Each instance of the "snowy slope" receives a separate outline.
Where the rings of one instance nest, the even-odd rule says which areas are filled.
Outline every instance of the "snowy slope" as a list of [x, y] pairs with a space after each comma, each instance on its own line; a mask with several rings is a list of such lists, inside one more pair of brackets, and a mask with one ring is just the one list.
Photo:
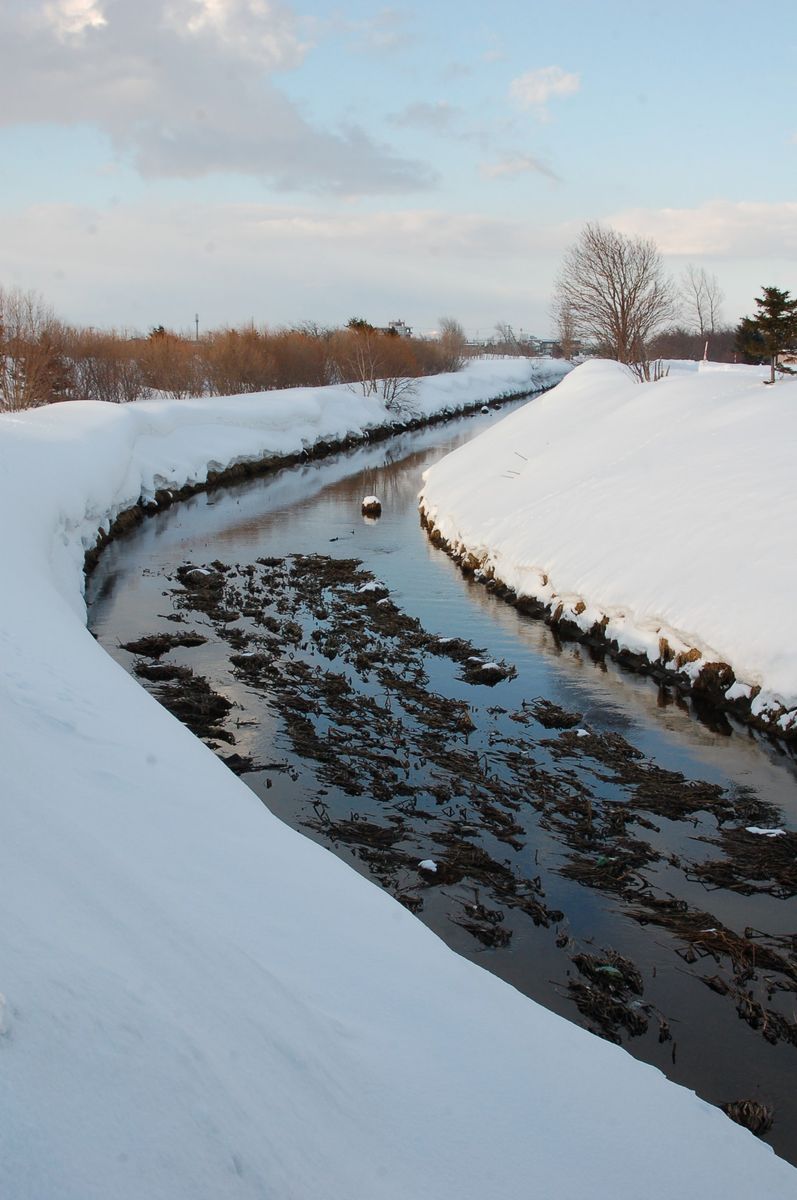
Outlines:
[[668, 657], [694, 678], [708, 662], [730, 664], [736, 679], [731, 697], [753, 696], [752, 713], [792, 729], [797, 703], [797, 624], [793, 599], [797, 585], [797, 565], [790, 547], [797, 524], [797, 495], [793, 485], [797, 453], [797, 382], [764, 387], [759, 368], [720, 368], [701, 363], [701, 370], [677, 371], [657, 383], [638, 385], [616, 364], [590, 361], [573, 372], [559, 387], [515, 413], [429, 470], [421, 502], [433, 525], [456, 552], [470, 554], [520, 595], [535, 597], [586, 632], [603, 622], [605, 637], [655, 662]]
[[[0, 879], [0, 1196], [13, 1200], [214, 1200], [269, 1197], [275, 1200], [508, 1200], [527, 1193], [538, 1197], [687, 1198], [797, 1197], [797, 1174], [749, 1134], [654, 1070], [543, 1010], [451, 952], [405, 910], [335, 858], [275, 820], [245, 786], [100, 650], [86, 630], [80, 592], [82, 551], [99, 523], [161, 484], [176, 487], [218, 465], [353, 429], [381, 418], [372, 403], [333, 393], [113, 407], [68, 405], [0, 420], [3, 586], [0, 590], [0, 737], [2, 744]], [[520, 366], [492, 364], [435, 385], [438, 405], [469, 388], [484, 399], [514, 385]]]

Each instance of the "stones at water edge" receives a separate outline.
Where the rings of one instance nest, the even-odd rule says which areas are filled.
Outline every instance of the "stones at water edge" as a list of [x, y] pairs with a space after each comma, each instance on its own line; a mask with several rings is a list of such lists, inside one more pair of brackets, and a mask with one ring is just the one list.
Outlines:
[[608, 617], [604, 615], [587, 630], [568, 617], [563, 604], [556, 599], [546, 600], [529, 595], [519, 596], [496, 576], [493, 568], [462, 547], [454, 546], [438, 529], [433, 518], [421, 503], [419, 513], [421, 527], [425, 529], [431, 543], [449, 555], [466, 576], [470, 576], [525, 614], [543, 620], [563, 639], [585, 643], [631, 670], [651, 677], [661, 685], [670, 685], [718, 714], [728, 713], [740, 722], [792, 745], [797, 744], [797, 710], [782, 706], [768, 707], [756, 702], [761, 691], [760, 685], [745, 686], [737, 681], [732, 667], [728, 663], [705, 661], [697, 647], [675, 654], [664, 636], [659, 639], [659, 657], [652, 661], [644, 651], [632, 651], [607, 634]]

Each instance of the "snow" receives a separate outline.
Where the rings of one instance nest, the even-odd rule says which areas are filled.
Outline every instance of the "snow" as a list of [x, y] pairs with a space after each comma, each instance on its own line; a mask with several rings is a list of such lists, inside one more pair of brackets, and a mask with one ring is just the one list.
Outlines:
[[786, 830], [781, 828], [765, 828], [752, 826], [750, 827], [746, 827], [746, 832], [752, 834], [772, 838], [786, 835]]
[[429, 872], [436, 873], [438, 869], [437, 864], [434, 860], [426, 859], [418, 863], [419, 868]]
[[[287, 1200], [472, 1200], [509, 1200], [531, 1186], [537, 1196], [637, 1198], [641, 1179], [648, 1197], [797, 1197], [797, 1172], [722, 1114], [619, 1050], [533, 1004], [510, 987], [454, 954], [401, 906], [330, 854], [280, 823], [231, 772], [104, 653], [85, 628], [81, 560], [98, 527], [145, 494], [204, 478], [206, 470], [362, 429], [385, 415], [372, 401], [336, 390], [116, 406], [72, 404], [0, 418], [3, 587], [0, 591], [0, 728], [3, 780], [0, 802], [0, 993], [0, 1195], [18, 1200], [246, 1200], [267, 1196]], [[493, 361], [422, 386], [415, 400], [429, 411], [517, 388], [525, 365]]]
[[797, 585], [797, 561], [790, 551], [790, 534], [797, 526], [797, 496], [793, 484], [797, 439], [797, 381], [762, 387], [761, 369], [701, 363], [697, 370], [676, 370], [657, 383], [638, 384], [616, 363], [590, 361], [578, 367], [557, 387], [499, 422], [428, 470], [420, 500], [427, 516], [456, 553], [467, 553], [519, 595], [540, 600], [585, 631], [605, 620], [605, 637], [656, 662], [665, 643], [685, 673], [695, 679], [708, 662], [728, 663], [737, 677], [728, 699], [753, 698], [752, 713], [788, 728], [797, 702], [797, 622], [793, 600]]

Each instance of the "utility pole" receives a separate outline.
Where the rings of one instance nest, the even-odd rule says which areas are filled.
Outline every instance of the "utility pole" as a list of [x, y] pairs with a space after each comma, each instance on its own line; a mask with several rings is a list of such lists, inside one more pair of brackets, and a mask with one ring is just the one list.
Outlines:
[[197, 312], [195, 315], [195, 339], [198, 343], [199, 337], [199, 315]]

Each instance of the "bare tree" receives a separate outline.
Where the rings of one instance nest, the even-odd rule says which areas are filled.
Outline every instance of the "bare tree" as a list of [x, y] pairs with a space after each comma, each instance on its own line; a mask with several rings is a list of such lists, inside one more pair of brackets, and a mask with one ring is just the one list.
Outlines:
[[686, 320], [691, 328], [695, 329], [701, 338], [716, 331], [720, 325], [722, 300], [725, 298], [715, 274], [709, 275], [704, 268], [698, 268], [690, 263], [683, 271], [679, 285], [679, 295]]
[[464, 364], [467, 340], [464, 329], [460, 322], [451, 317], [441, 317], [439, 321], [439, 337], [438, 341], [442, 354], [442, 370], [454, 372], [461, 369]]
[[665, 275], [658, 250], [652, 240], [629, 237], [613, 229], [592, 222], [585, 226], [578, 240], [565, 257], [556, 285], [554, 312], [567, 312], [577, 336], [595, 341], [620, 362], [628, 363], [644, 359], [647, 340], [674, 316], [675, 306], [672, 284]]
[[512, 325], [506, 322], [498, 321], [495, 326], [497, 341], [497, 346], [503, 354], [507, 355], [520, 356], [528, 353], [528, 348], [523, 346]]
[[554, 302], [552, 313], [554, 319], [557, 339], [564, 359], [571, 360], [576, 352], [576, 342], [575, 323], [573, 313], [567, 301], [558, 296]]

